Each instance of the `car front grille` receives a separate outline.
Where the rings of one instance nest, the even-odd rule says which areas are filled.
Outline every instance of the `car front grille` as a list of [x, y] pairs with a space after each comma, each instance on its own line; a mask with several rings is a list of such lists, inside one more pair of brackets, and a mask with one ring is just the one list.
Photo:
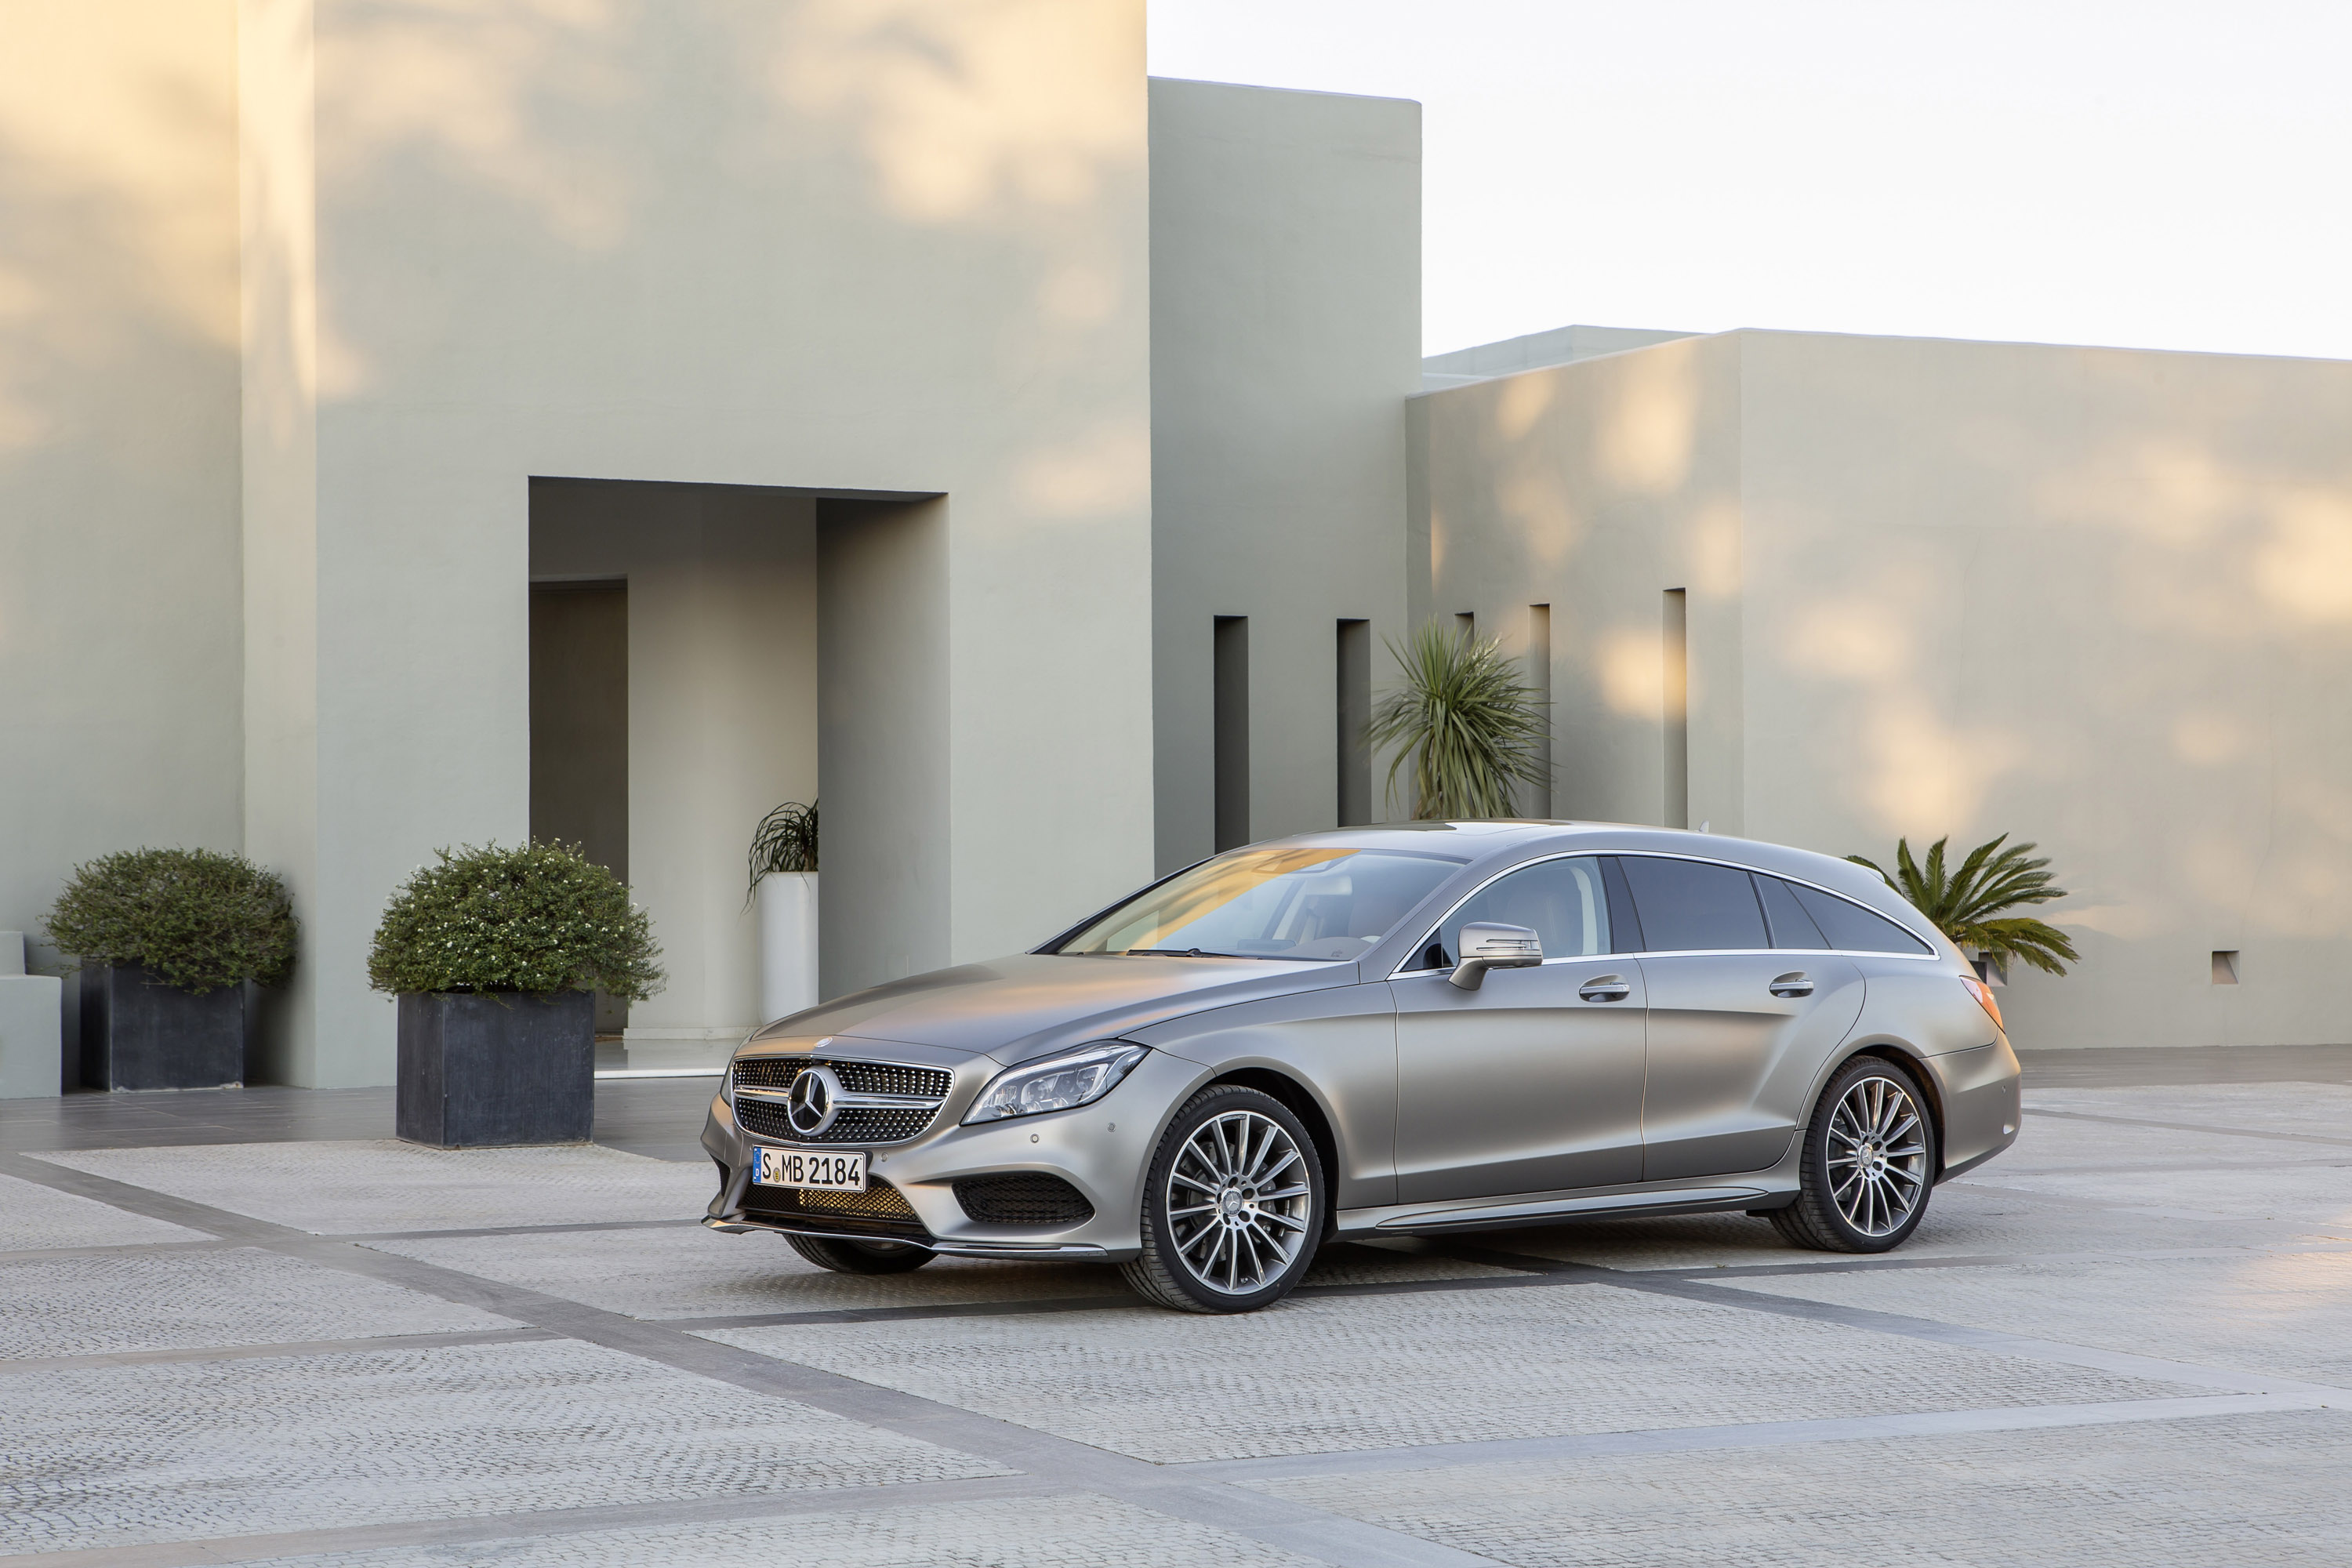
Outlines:
[[1069, 1226], [1090, 1220], [1096, 1213], [1087, 1199], [1068, 1182], [1047, 1173], [1020, 1173], [966, 1178], [954, 1182], [952, 1190], [966, 1215], [978, 1223], [1025, 1226]]
[[793, 1129], [784, 1103], [738, 1098], [735, 1106], [737, 1121], [747, 1131], [760, 1136], [811, 1144], [887, 1143], [905, 1141], [919, 1134], [936, 1116], [938, 1108], [845, 1108], [840, 1111], [833, 1124], [813, 1137]]
[[758, 1136], [813, 1145], [898, 1143], [916, 1137], [930, 1125], [953, 1082], [953, 1075], [945, 1069], [898, 1063], [829, 1060], [798, 1055], [739, 1058], [731, 1068], [733, 1088], [764, 1096], [786, 1097], [803, 1073], [822, 1061], [840, 1083], [844, 1096], [903, 1096], [915, 1103], [872, 1106], [840, 1105], [832, 1124], [812, 1135], [793, 1127], [788, 1101], [782, 1098], [759, 1098], [739, 1092], [735, 1099], [736, 1119], [743, 1130]]
[[851, 1235], [877, 1235], [897, 1239], [929, 1240], [929, 1234], [901, 1193], [887, 1183], [874, 1180], [864, 1194], [747, 1184], [742, 1205], [746, 1216], [788, 1224], [797, 1228], [826, 1230]]
[[[952, 1074], [947, 1070], [903, 1064], [853, 1061], [828, 1061], [824, 1064], [830, 1067], [846, 1091], [856, 1093], [917, 1095], [938, 1100], [945, 1099], [952, 1083]], [[733, 1083], [735, 1087], [787, 1091], [802, 1071], [815, 1062], [814, 1058], [789, 1056], [743, 1058], [733, 1064]]]

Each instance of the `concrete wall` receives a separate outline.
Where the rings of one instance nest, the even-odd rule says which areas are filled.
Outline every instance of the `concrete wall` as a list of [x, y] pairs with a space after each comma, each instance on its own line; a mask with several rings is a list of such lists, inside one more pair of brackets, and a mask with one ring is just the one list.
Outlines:
[[[533, 475], [946, 494], [946, 611], [937, 662], [955, 794], [940, 841], [945, 950], [909, 963], [981, 956], [1032, 941], [1149, 874], [1151, 733], [1131, 668], [1108, 658], [1150, 616], [1147, 164], [1140, 5], [1092, 0], [927, 0], [882, 11], [737, 0], [680, 7], [561, 7], [492, 0], [456, 7], [370, 0], [251, 0], [287, 47], [272, 80], [311, 109], [257, 121], [247, 142], [249, 189], [315, 162], [315, 219], [304, 222], [298, 188], [279, 207], [285, 285], [266, 289], [247, 347], [284, 419], [247, 443], [247, 496], [283, 498], [247, 534], [251, 616], [288, 637], [290, 669], [253, 698], [249, 728], [287, 739], [285, 820], [317, 866], [305, 879], [311, 992], [286, 1022], [280, 1071], [306, 1083], [383, 1082], [391, 1068], [392, 1005], [365, 991], [361, 960], [384, 896], [434, 845], [526, 832], [528, 495]], [[853, 950], [877, 954], [939, 909], [887, 904]], [[827, 891], [865, 873], [855, 854], [827, 857]], [[315, 742], [305, 735], [306, 670], [315, 670]]]
[[[1540, 592], [1554, 595], [1555, 692], [1563, 696], [1558, 762], [1563, 814], [1658, 821], [1649, 768], [1662, 724], [1654, 604], [1664, 587], [1687, 586], [1691, 633], [1691, 822], [1830, 852], [1888, 856], [1897, 835], [1970, 845], [2005, 830], [2040, 842], [2074, 897], [2044, 912], [2074, 937], [2084, 962], [2065, 980], [2013, 971], [2004, 1002], [2021, 1046], [2341, 1042], [2352, 1015], [2352, 364], [2053, 347], [1746, 332], [1685, 342], [1430, 395], [1419, 408], [1437, 604], [1494, 615]], [[2242, 984], [2213, 985], [2210, 952], [2241, 950]]]
[[[1157, 718], [1158, 864], [1164, 871], [1209, 853], [1213, 846], [1213, 627], [1215, 616], [1248, 616], [1250, 835], [1255, 839], [1335, 824], [1338, 807], [1338, 620], [1371, 621], [1375, 685], [1393, 668], [1378, 641], [1404, 630], [1402, 398], [1419, 385], [1420, 107], [1412, 102], [1160, 79], [1150, 83], [1154, 592], [1151, 678]], [[1132, 680], [1139, 662], [1118, 661]]]
[[232, 0], [9, 0], [0, 7], [0, 926], [30, 933], [36, 967], [58, 963], [38, 926], [74, 864], [139, 845], [241, 847], [236, 30]]

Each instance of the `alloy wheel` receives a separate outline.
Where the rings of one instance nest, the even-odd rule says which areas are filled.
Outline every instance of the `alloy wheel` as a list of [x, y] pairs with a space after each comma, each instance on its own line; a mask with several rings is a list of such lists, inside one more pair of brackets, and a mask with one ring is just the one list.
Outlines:
[[1308, 1240], [1312, 1197], [1306, 1162], [1289, 1132], [1273, 1120], [1254, 1110], [1237, 1110], [1211, 1118], [1195, 1130], [1169, 1167], [1163, 1200], [1176, 1253], [1188, 1275], [1208, 1289], [1227, 1296], [1245, 1295], [1262, 1289], [1287, 1269]]
[[1832, 1196], [1847, 1223], [1864, 1237], [1888, 1236], [1903, 1226], [1927, 1189], [1927, 1146], [1922, 1115], [1910, 1092], [1891, 1078], [1874, 1074], [1856, 1081], [1840, 1100], [1827, 1128], [1826, 1167]]

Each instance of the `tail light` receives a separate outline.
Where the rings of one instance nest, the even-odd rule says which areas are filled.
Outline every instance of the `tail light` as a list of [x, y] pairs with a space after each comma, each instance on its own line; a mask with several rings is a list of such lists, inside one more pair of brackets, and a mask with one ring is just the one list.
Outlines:
[[1961, 983], [1989, 1016], [1997, 1026], [2005, 1030], [2005, 1026], [1998, 1002], [1990, 987], [1981, 980], [1972, 975], [1961, 977]]

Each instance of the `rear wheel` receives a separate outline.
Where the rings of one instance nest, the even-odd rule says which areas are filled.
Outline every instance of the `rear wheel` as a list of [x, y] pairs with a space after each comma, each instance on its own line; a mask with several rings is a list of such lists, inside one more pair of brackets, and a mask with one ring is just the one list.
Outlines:
[[1925, 1214], [1936, 1167], [1936, 1137], [1923, 1093], [1910, 1072], [1879, 1058], [1862, 1056], [1844, 1065], [1826, 1087], [1804, 1133], [1801, 1191], [1796, 1202], [1769, 1216], [1786, 1240], [1816, 1250], [1867, 1253], [1889, 1250], [1909, 1237]]
[[1120, 1267], [1129, 1285], [1146, 1299], [1174, 1310], [1232, 1314], [1268, 1306], [1291, 1291], [1310, 1266], [1326, 1222], [1325, 1179], [1312, 1138], [1294, 1113], [1266, 1093], [1227, 1083], [1205, 1088], [1181, 1108], [1164, 1136], [1148, 1173], [1143, 1205], [1141, 1254]]
[[864, 1275], [886, 1275], [908, 1272], [924, 1266], [937, 1256], [927, 1249], [908, 1243], [848, 1237], [816, 1237], [787, 1233], [784, 1237], [793, 1250], [809, 1262], [835, 1272]]

